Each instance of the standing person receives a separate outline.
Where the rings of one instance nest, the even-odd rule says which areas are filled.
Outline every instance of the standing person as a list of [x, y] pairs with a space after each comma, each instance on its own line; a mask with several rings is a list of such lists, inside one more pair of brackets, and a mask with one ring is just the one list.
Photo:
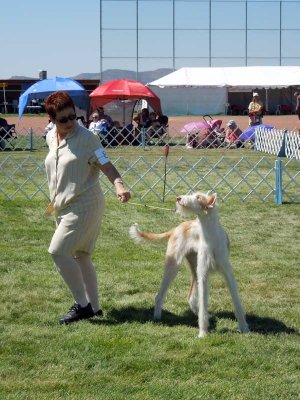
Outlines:
[[263, 110], [263, 104], [259, 98], [259, 94], [257, 93], [253, 93], [253, 97], [248, 107], [249, 115], [249, 126], [252, 126], [261, 124], [262, 120]]
[[296, 98], [296, 103], [295, 112], [298, 116], [299, 122], [300, 120], [300, 93], [296, 91], [294, 94], [294, 95]]
[[50, 119], [55, 126], [47, 135], [46, 139], [49, 147], [49, 152], [45, 160], [46, 171], [51, 201], [45, 214], [54, 214], [56, 219], [56, 229], [48, 249], [62, 277], [72, 294], [75, 302], [68, 312], [58, 321], [65, 324], [103, 314], [99, 306], [96, 271], [91, 258], [99, 232], [105, 204], [104, 196], [99, 184], [99, 175], [100, 169], [115, 186], [117, 196], [121, 203], [127, 202], [130, 198], [130, 193], [125, 189], [119, 173], [110, 161], [100, 143], [99, 139], [91, 132], [77, 123], [74, 104], [67, 92], [59, 91], [48, 96], [45, 102], [45, 107]]

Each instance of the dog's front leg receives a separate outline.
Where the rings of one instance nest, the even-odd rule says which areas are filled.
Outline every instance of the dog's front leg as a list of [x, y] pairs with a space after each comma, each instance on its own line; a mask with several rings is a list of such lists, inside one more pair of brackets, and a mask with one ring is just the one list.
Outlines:
[[[208, 303], [208, 271], [201, 271], [200, 275], [198, 272], [198, 285], [199, 307], [198, 320], [199, 328], [199, 337], [203, 337], [207, 335], [208, 331], [209, 324]], [[199, 267], [198, 270], [199, 272]]]
[[164, 273], [162, 283], [159, 291], [156, 296], [155, 300], [154, 319], [155, 320], [161, 320], [162, 309], [166, 294], [169, 287], [173, 281], [180, 267], [180, 265], [175, 261], [174, 257], [170, 257], [170, 256], [166, 258]]

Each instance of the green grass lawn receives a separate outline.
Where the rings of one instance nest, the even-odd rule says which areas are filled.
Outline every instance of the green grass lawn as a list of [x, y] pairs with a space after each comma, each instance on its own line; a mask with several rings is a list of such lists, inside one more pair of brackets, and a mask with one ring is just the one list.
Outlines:
[[[161, 282], [165, 243], [134, 244], [127, 233], [130, 225], [137, 221], [144, 230], [159, 232], [167, 230], [182, 221], [178, 215], [169, 211], [148, 209], [130, 204], [122, 205], [111, 195], [107, 195], [107, 206], [101, 234], [93, 257], [97, 270], [104, 317], [61, 327], [57, 321], [73, 303], [46, 250], [54, 230], [54, 221], [44, 219], [42, 215], [47, 203], [46, 199], [25, 200], [17, 197], [13, 202], [0, 197], [1, 258], [0, 263], [1, 338], [0, 347], [0, 400], [82, 399], [129, 400], [190, 400], [194, 399], [247, 400], [299, 399], [300, 388], [299, 357], [299, 238], [299, 204], [285, 204], [277, 207], [273, 202], [248, 201], [244, 203], [235, 198], [219, 204], [221, 221], [228, 231], [231, 242], [231, 259], [251, 331], [247, 336], [238, 333], [229, 293], [220, 275], [212, 275], [209, 308], [211, 315], [211, 327], [209, 335], [203, 339], [197, 339], [197, 319], [189, 310], [186, 299], [189, 286], [189, 273], [183, 265], [166, 299], [161, 323], [152, 323], [154, 298]], [[169, 195], [163, 207], [174, 208], [174, 198]], [[128, 159], [137, 157], [134, 152], [126, 154]]]

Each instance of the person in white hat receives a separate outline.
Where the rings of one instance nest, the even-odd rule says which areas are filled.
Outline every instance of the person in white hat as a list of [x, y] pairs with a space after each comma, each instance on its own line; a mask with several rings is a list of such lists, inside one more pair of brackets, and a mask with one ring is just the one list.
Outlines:
[[297, 90], [294, 94], [294, 95], [296, 99], [296, 103], [295, 112], [298, 116], [299, 122], [300, 120], [300, 92], [298, 91]]
[[251, 126], [258, 125], [262, 123], [263, 107], [264, 107], [262, 102], [259, 98], [259, 94], [255, 92], [254, 91], [252, 100], [250, 103], [248, 107], [249, 115], [249, 126]]

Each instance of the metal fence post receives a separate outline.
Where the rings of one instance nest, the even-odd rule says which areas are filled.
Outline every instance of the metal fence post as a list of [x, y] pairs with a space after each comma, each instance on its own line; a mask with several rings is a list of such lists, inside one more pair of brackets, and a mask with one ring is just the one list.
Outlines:
[[33, 130], [34, 129], [30, 128], [29, 137], [29, 150], [32, 151], [33, 151]]
[[282, 160], [280, 159], [276, 159], [275, 162], [275, 200], [276, 204], [281, 205], [282, 205]]
[[142, 148], [145, 149], [145, 145], [146, 139], [145, 141], [146, 137], [145, 132], [146, 131], [144, 127], [141, 129], [142, 143]]

